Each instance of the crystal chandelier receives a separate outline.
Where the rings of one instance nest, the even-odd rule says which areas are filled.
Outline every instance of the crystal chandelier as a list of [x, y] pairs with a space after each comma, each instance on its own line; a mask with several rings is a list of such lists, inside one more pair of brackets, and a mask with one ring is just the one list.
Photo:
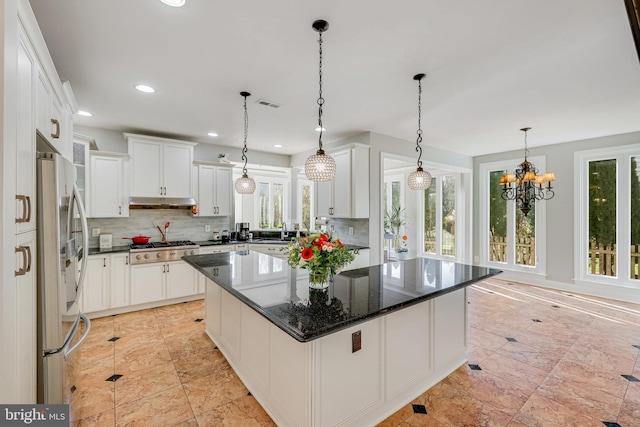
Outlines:
[[319, 142], [319, 148], [316, 154], [310, 156], [305, 163], [305, 173], [308, 179], [312, 181], [330, 181], [334, 176], [336, 172], [336, 165], [335, 161], [330, 155], [326, 154], [322, 148], [322, 144], [323, 126], [322, 119], [324, 99], [322, 95], [322, 33], [326, 31], [329, 26], [328, 22], [321, 20], [316, 20], [312, 25], [313, 29], [319, 33], [319, 96], [317, 100], [318, 108]]
[[244, 160], [243, 173], [242, 177], [236, 180], [235, 185], [236, 191], [240, 194], [253, 194], [256, 188], [256, 184], [254, 180], [248, 176], [246, 167], [248, 159], [246, 155], [247, 151], [248, 120], [247, 103], [247, 97], [251, 95], [250, 93], [244, 91], [239, 94], [244, 97], [244, 146], [242, 152], [242, 160]]
[[554, 192], [551, 185], [556, 179], [553, 172], [547, 172], [538, 176], [538, 169], [531, 163], [527, 159], [529, 152], [527, 146], [527, 133], [531, 128], [528, 127], [519, 129], [524, 132], [525, 152], [525, 159], [515, 170], [513, 174], [506, 174], [501, 177], [499, 184], [503, 186], [502, 197], [505, 200], [515, 200], [517, 206], [522, 212], [526, 216], [534, 206], [534, 202], [538, 200], [548, 200], [554, 198]]
[[428, 172], [423, 170], [421, 158], [422, 154], [422, 149], [421, 145], [422, 140], [421, 117], [421, 100], [422, 88], [421, 81], [425, 76], [425, 74], [418, 74], [413, 77], [414, 80], [418, 81], [418, 125], [416, 145], [416, 151], [419, 153], [417, 163], [417, 169], [409, 174], [408, 179], [408, 187], [413, 190], [423, 190], [429, 188], [431, 184], [431, 174]]

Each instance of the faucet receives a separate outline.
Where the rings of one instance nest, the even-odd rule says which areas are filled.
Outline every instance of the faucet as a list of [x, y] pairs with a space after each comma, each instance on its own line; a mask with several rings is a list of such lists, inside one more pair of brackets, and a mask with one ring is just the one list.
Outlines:
[[285, 240], [285, 239], [287, 236], [287, 229], [286, 222], [283, 221], [282, 226], [281, 236], [281, 240]]

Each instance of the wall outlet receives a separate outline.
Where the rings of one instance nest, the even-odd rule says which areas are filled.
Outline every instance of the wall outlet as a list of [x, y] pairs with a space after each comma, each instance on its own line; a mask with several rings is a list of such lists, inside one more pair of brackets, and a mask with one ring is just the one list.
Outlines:
[[92, 228], [92, 237], [99, 237], [100, 235], [100, 230], [101, 232], [100, 228]]
[[354, 230], [353, 227], [349, 227], [348, 229], [348, 233], [349, 235], [353, 235], [354, 234]]
[[211, 230], [211, 226], [209, 225], [205, 225], [205, 232], [210, 232]]

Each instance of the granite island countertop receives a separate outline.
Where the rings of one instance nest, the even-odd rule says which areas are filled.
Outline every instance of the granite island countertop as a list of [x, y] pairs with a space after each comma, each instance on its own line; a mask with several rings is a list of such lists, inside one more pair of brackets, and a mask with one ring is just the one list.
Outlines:
[[499, 274], [500, 270], [426, 258], [416, 258], [342, 272], [334, 277], [333, 283], [325, 290], [309, 289], [308, 270], [290, 268], [284, 260], [253, 251], [242, 251], [229, 253], [187, 256], [181, 258], [208, 278], [270, 321], [297, 341], [306, 342], [322, 337], [376, 317], [384, 315], [463, 288], [486, 278]]

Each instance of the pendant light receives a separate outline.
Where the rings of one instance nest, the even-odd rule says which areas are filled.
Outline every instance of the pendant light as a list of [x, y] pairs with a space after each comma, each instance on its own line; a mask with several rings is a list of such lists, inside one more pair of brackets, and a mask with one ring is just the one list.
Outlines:
[[254, 180], [248, 176], [246, 167], [248, 159], [246, 155], [247, 151], [248, 120], [247, 103], [247, 97], [251, 95], [250, 93], [244, 91], [239, 94], [244, 97], [244, 146], [242, 152], [242, 160], [244, 160], [243, 173], [242, 177], [235, 181], [235, 187], [236, 191], [240, 194], [253, 194], [256, 188], [256, 184]]
[[429, 188], [431, 184], [431, 174], [428, 172], [423, 170], [421, 158], [422, 154], [422, 149], [421, 145], [422, 140], [421, 117], [421, 100], [422, 88], [421, 81], [425, 76], [425, 74], [418, 74], [413, 77], [414, 80], [418, 81], [418, 125], [416, 145], [416, 151], [419, 153], [417, 161], [417, 169], [409, 174], [408, 181], [408, 188], [415, 190], [423, 190]]
[[322, 144], [323, 126], [322, 119], [324, 99], [322, 95], [322, 33], [328, 29], [329, 25], [327, 21], [321, 20], [316, 20], [312, 25], [313, 29], [319, 33], [319, 96], [317, 100], [318, 108], [319, 144], [319, 148], [316, 154], [310, 156], [305, 163], [305, 173], [308, 179], [312, 181], [328, 181], [334, 178], [336, 170], [336, 165], [335, 161], [330, 155], [326, 154], [322, 148]]

